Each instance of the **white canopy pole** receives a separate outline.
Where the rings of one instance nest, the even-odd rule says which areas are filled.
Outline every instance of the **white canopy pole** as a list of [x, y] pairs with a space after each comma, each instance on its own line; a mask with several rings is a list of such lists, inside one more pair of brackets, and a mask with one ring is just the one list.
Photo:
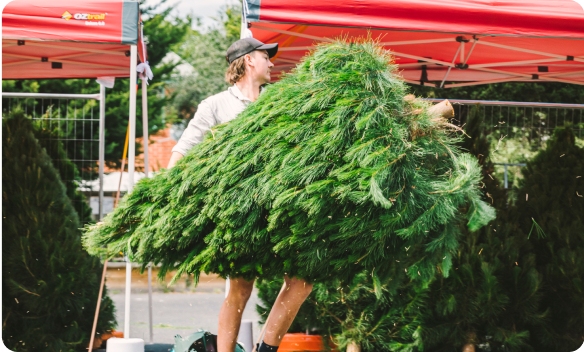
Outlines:
[[[145, 77], [141, 80], [142, 98], [143, 140], [144, 158], [144, 169], [145, 177], [149, 177], [149, 161], [148, 148], [149, 144], [148, 125], [148, 118], [147, 95], [147, 82]], [[150, 343], [153, 344], [153, 327], [152, 304], [152, 263], [149, 263], [148, 268], [148, 289], [149, 325]]]
[[106, 87], [102, 84], [100, 84], [100, 109], [99, 132], [99, 221], [102, 221], [103, 217], [103, 199], [104, 195], [103, 188], [104, 158], [105, 142], [104, 138], [105, 136], [105, 91]]
[[[132, 191], [134, 184], [135, 156], [136, 124], [136, 89], [137, 73], [136, 69], [137, 65], [137, 45], [131, 45], [130, 81], [129, 116], [129, 139], [128, 174], [129, 178], [128, 183], [128, 194]], [[131, 263], [128, 255], [126, 257], [126, 270], [125, 301], [124, 334], [124, 338], [130, 338], [130, 306], [131, 284]]]
[[146, 79], [142, 79], [141, 83], [142, 95], [142, 107], [143, 137], [144, 159], [144, 169], [145, 177], [149, 177], [149, 167], [148, 146], [148, 138], [149, 140], [148, 131], [148, 118], [147, 95], [147, 88]]

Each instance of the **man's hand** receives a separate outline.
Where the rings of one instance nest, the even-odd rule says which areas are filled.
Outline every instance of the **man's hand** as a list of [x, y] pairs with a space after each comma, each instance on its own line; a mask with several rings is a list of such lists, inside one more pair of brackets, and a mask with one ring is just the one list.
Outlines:
[[183, 156], [181, 153], [177, 152], [173, 152], [170, 159], [167, 169], [174, 167], [178, 160], [180, 160]]

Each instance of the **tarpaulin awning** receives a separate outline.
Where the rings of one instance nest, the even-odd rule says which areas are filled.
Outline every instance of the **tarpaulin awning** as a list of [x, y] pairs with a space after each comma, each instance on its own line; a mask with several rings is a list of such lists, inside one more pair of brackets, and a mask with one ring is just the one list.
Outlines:
[[74, 78], [97, 77], [102, 76], [125, 77], [129, 76], [130, 60], [130, 45], [137, 45], [140, 62], [145, 62], [146, 50], [141, 37], [141, 25], [138, 1], [125, 0], [82, 0], [78, 1], [52, 0], [15, 0], [5, 6], [2, 16], [2, 79]]
[[406, 81], [417, 84], [433, 84], [451, 87], [513, 81], [552, 81], [584, 85], [584, 0], [512, 0], [508, 1], [462, 0], [437, 1], [433, 0], [324, 0], [316, 1], [298, 0], [293, 2], [280, 0], [244, 0], [244, 17], [254, 37], [263, 42], [278, 42], [280, 49], [273, 61], [276, 66], [272, 71], [276, 80], [279, 73], [290, 69], [317, 43], [343, 37], [353, 40], [370, 34], [394, 55]]

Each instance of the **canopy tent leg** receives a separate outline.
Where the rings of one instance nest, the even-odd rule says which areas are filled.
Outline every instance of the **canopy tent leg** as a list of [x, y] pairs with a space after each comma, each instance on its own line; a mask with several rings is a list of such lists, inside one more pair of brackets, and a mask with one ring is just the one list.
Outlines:
[[145, 79], [142, 79], [141, 90], [142, 88], [142, 111], [143, 133], [143, 137], [144, 159], [144, 171], [145, 177], [149, 177], [149, 167], [148, 144], [149, 137], [148, 132], [148, 117], [147, 94], [147, 83]]
[[[142, 79], [142, 83], [141, 87], [142, 91], [142, 102], [143, 136], [144, 162], [144, 171], [145, 177], [149, 177], [149, 159], [148, 148], [149, 144], [148, 123], [147, 90], [147, 83], [146, 79]], [[152, 263], [149, 263], [148, 268], [148, 303], [149, 321], [149, 325], [150, 343], [153, 344], [153, 326], [152, 303]]]
[[[130, 77], [129, 84], [130, 88], [129, 111], [129, 146], [128, 169], [128, 194], [132, 191], [134, 184], [135, 158], [136, 108], [136, 88], [137, 73], [136, 69], [137, 65], [137, 45], [131, 45], [131, 50]], [[128, 253], [126, 256], [126, 269], [125, 302], [124, 331], [124, 338], [130, 338], [130, 307], [131, 285], [131, 263]]]
[[105, 86], [102, 84], [100, 84], [100, 109], [99, 132], [99, 220], [101, 221], [103, 218], [103, 199], [104, 195], [103, 188], [104, 158], [105, 140], [104, 141], [105, 133]]
[[[100, 91], [99, 128], [99, 216], [99, 221], [103, 220], [103, 199], [104, 195], [103, 188], [104, 160], [105, 158], [104, 154], [105, 142], [104, 138], [105, 134], [105, 86], [100, 83]], [[90, 339], [89, 350], [92, 351], [93, 347], [100, 307], [107, 267], [108, 260], [106, 258], [104, 265], [96, 309]]]
[[148, 270], [148, 293], [149, 319], [149, 325], [150, 343], [153, 344], [153, 325], [152, 304], [152, 267], [151, 269], [152, 263], [149, 263]]

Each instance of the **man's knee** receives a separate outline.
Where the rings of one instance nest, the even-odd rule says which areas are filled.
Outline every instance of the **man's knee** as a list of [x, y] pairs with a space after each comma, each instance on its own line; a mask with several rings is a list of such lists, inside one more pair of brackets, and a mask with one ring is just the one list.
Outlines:
[[313, 288], [313, 284], [307, 282], [303, 279], [299, 279], [295, 278], [289, 279], [287, 278], [285, 279], [286, 283], [286, 290], [295, 292], [295, 293], [304, 295], [307, 297], [311, 292]]
[[230, 298], [242, 303], [246, 303], [250, 297], [253, 290], [253, 281], [246, 281], [242, 279], [233, 279], [230, 284], [230, 289], [229, 294]]

